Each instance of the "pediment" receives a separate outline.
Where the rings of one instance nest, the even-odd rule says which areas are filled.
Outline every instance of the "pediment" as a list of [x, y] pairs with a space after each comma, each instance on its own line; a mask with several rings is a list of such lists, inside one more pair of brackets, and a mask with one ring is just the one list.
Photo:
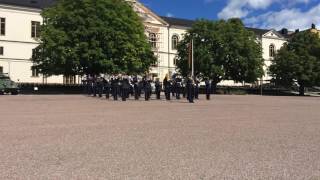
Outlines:
[[284, 38], [282, 35], [275, 30], [271, 30], [267, 32], [268, 33], [263, 34], [263, 37], [273, 38], [282, 39]]
[[134, 11], [139, 15], [144, 23], [159, 25], [169, 26], [168, 25], [168, 24], [153, 12], [149, 9], [139, 2], [136, 2], [132, 4]]

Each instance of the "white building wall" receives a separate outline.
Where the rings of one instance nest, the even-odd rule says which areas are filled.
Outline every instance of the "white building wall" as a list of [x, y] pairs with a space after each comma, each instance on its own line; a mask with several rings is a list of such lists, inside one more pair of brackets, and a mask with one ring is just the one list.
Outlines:
[[287, 42], [286, 39], [280, 38], [275, 35], [272, 36], [268, 36], [262, 37], [262, 41], [261, 39], [262, 45], [262, 50], [263, 54], [262, 54], [264, 61], [265, 65], [264, 66], [264, 71], [265, 73], [263, 79], [265, 83], [268, 83], [272, 78], [268, 73], [269, 68], [272, 63], [273, 57], [270, 57], [269, 49], [271, 44], [275, 46], [275, 52], [276, 52], [281, 49], [282, 46]]
[[[43, 83], [43, 78], [41, 75], [38, 77], [32, 77], [32, 72], [31, 68], [33, 65], [32, 61], [30, 60], [32, 56], [32, 50], [38, 46], [39, 42], [35, 39], [31, 37], [31, 22], [33, 21], [42, 22], [42, 18], [40, 14], [41, 11], [38, 9], [18, 7], [14, 6], [0, 5], [0, 17], [6, 19], [5, 30], [5, 35], [0, 36], [0, 46], [3, 46], [4, 50], [4, 54], [0, 56], [0, 66], [2, 66], [4, 70], [4, 73], [8, 73], [13, 81], [19, 82], [32, 83]], [[61, 76], [48, 77], [46, 81], [53, 83], [63, 83], [63, 77]]]

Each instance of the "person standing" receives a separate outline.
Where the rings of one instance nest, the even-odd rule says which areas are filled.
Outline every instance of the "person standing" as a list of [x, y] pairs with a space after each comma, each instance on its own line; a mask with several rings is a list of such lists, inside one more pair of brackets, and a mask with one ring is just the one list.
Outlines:
[[165, 91], [166, 100], [170, 100], [171, 96], [170, 98], [171, 95], [170, 93], [171, 91], [171, 85], [169, 79], [168, 81], [168, 76], [167, 74], [163, 82]]
[[151, 94], [151, 90], [152, 92], [151, 87], [150, 81], [148, 81], [146, 77], [143, 79], [143, 85], [145, 97], [145, 101], [149, 101]]
[[177, 100], [180, 100], [181, 97], [180, 97], [182, 86], [182, 78], [180, 77], [176, 77], [175, 81], [176, 83], [175, 87], [176, 97]]
[[192, 78], [189, 77], [187, 80], [187, 98], [189, 102], [190, 103], [194, 103], [194, 83], [192, 79]]
[[132, 81], [133, 85], [134, 96], [135, 100], [139, 100], [140, 97], [139, 92], [139, 83], [137, 77], [134, 77]]
[[113, 98], [116, 102], [118, 100], [119, 88], [119, 80], [120, 79], [116, 78], [112, 80], [112, 92]]
[[104, 81], [103, 85], [104, 83], [104, 88], [106, 95], [106, 99], [109, 99], [110, 97], [110, 91], [111, 85], [110, 87], [110, 82], [104, 78], [103, 81]]
[[92, 80], [93, 88], [93, 96], [96, 97], [97, 95], [97, 90], [98, 92], [97, 85], [97, 78], [94, 76]]
[[128, 97], [129, 92], [130, 88], [130, 86], [129, 82], [127, 78], [123, 78], [121, 85], [121, 93], [122, 101], [126, 101], [126, 100]]
[[199, 99], [199, 82], [197, 78], [195, 78], [195, 88], [194, 92], [195, 96], [194, 94], [195, 98], [195, 99]]
[[206, 99], [209, 100], [210, 100], [211, 88], [210, 82], [209, 79], [206, 79], [205, 81], [205, 85]]
[[99, 97], [101, 98], [103, 93], [103, 81], [102, 77], [98, 77], [97, 80], [97, 92]]
[[159, 101], [161, 99], [160, 94], [161, 96], [161, 88], [162, 90], [161, 84], [158, 78], [157, 78], [155, 82], [155, 89], [156, 97]]

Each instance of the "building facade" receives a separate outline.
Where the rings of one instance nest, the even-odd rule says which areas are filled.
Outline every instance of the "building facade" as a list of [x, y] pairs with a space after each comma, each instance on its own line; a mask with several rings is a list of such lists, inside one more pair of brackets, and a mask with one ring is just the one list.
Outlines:
[[[81, 83], [81, 77], [69, 77], [57, 76], [45, 77], [38, 73], [37, 70], [32, 68], [33, 64], [31, 60], [33, 49], [39, 45], [39, 29], [42, 22], [41, 12], [43, 8], [50, 6], [55, 0], [31, 1], [27, 0], [0, 0], [0, 73], [8, 73], [13, 81], [27, 83]], [[130, 0], [129, 2], [141, 18], [145, 26], [145, 32], [156, 56], [159, 61], [151, 67], [150, 73], [153, 77], [163, 79], [167, 74], [172, 76], [176, 71], [175, 60], [177, 53], [177, 45], [187, 31], [195, 21], [183, 19], [166, 17], [159, 16], [139, 2], [134, 0]], [[257, 39], [261, 44], [263, 51], [262, 55], [265, 61], [265, 72], [270, 65], [275, 54], [287, 40], [289, 34], [287, 30], [280, 31], [248, 28], [257, 35]], [[220, 83], [223, 85], [236, 85], [231, 81], [227, 81]], [[266, 74], [263, 78], [264, 82], [268, 82], [271, 78]]]

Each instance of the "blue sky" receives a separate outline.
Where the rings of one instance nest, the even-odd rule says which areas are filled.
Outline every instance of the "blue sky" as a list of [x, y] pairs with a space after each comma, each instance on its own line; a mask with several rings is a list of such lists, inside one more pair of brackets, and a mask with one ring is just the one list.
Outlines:
[[319, 29], [320, 27], [320, 0], [139, 0], [144, 4], [158, 14], [164, 16], [171, 16], [181, 18], [192, 19], [203, 18], [216, 20], [217, 19], [227, 19], [233, 17], [241, 17], [247, 26], [271, 29], [271, 28], [278, 29], [285, 27], [292, 30], [297, 29], [305, 29], [311, 27], [311, 23], [315, 23]]

